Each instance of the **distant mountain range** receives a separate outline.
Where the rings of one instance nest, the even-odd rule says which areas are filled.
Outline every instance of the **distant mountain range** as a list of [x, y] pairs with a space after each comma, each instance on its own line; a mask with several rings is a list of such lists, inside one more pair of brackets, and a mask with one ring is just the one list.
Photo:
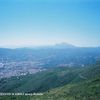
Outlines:
[[50, 66], [65, 66], [70, 65], [68, 66], [79, 65], [84, 65], [93, 63], [100, 58], [100, 47], [77, 47], [70, 44], [62, 43], [60, 44], [58, 44], [51, 46], [36, 47], [32, 48], [20, 48], [12, 49], [0, 48], [0, 62], [11, 62], [16, 61], [14, 62], [29, 61], [38, 62], [42, 64], [38, 64], [45, 67]]
[[[64, 48], [100, 48], [100, 46], [97, 46], [97, 47], [79, 47], [68, 43], [62, 42], [62, 43], [59, 43], [54, 45], [44, 45], [44, 46], [26, 46], [26, 47], [20, 47], [19, 48], [17, 47], [17, 48], [15, 48], [15, 49], [41, 49], [41, 48], [56, 48], [58, 49], [61, 48], [64, 49]], [[6, 48], [6, 47], [5, 48], [0, 48], [0, 49], [5, 50], [5, 49], [8, 49], [9, 50], [10, 48]], [[14, 49], [14, 48], [13, 49]]]
[[64, 42], [62, 43], [51, 45], [38, 46], [33, 46], [25, 47], [23, 48], [28, 48], [26, 49], [31, 48], [37, 49], [44, 48], [55, 48], [59, 49], [68, 48], [72, 48], [77, 47], [71, 44], [65, 43]]

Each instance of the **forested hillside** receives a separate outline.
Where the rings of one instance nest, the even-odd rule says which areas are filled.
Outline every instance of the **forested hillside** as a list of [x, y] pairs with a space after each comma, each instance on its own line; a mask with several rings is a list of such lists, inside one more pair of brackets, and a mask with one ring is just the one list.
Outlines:
[[41, 96], [35, 96], [29, 97], [31, 96], [26, 96], [26, 98], [23, 96], [15, 96], [10, 97], [4, 96], [0, 97], [1, 99], [2, 100], [9, 100], [12, 98], [14, 98], [16, 100], [22, 100], [23, 97], [23, 100], [27, 100], [31, 99], [35, 100], [98, 100], [100, 96], [100, 64], [99, 62], [94, 65], [89, 66], [84, 68], [62, 68], [52, 69], [48, 71], [46, 71], [33, 75], [24, 76], [18, 77], [14, 77], [7, 79], [2, 79], [0, 82], [0, 91], [5, 92], [41, 92], [44, 94]]

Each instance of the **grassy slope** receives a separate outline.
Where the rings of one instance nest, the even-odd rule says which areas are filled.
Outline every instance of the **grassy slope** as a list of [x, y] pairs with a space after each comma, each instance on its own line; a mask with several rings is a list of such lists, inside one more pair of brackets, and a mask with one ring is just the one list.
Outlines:
[[0, 97], [0, 100], [99, 100], [100, 96], [100, 78], [95, 78], [97, 79], [87, 81], [85, 82], [80, 83], [76, 84], [72, 84], [66, 85], [65, 86], [54, 89], [51, 90], [43, 94], [45, 95], [41, 96], [6, 96]]
[[64, 100], [66, 97], [66, 100], [99, 100], [100, 96], [100, 79], [99, 78], [97, 79], [92, 80], [77, 84], [63, 86], [63, 87], [55, 89], [56, 90], [51, 90], [50, 93], [47, 94], [48, 96], [54, 98], [54, 100], [62, 100], [60, 99]]

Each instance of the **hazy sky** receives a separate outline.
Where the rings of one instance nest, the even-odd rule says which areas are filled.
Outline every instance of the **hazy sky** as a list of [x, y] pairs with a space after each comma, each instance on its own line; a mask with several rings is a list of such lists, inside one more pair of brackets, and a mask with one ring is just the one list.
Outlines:
[[36, 45], [45, 45], [59, 43], [64, 42], [76, 45], [77, 46], [100, 46], [100, 0], [0, 0], [0, 47], [20, 47]]

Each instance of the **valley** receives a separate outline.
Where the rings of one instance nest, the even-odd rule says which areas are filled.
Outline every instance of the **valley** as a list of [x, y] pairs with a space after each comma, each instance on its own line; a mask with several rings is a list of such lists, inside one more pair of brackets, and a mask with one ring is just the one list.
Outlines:
[[23, 75], [32, 74], [49, 69], [49, 68], [64, 67], [84, 67], [88, 65], [94, 64], [99, 58], [100, 60], [100, 49], [99, 47], [95, 48], [81, 48], [66, 44], [61, 44], [57, 45], [48, 47], [28, 48], [8, 49], [0, 48], [0, 78], [8, 78], [14, 76], [18, 76]]
[[5, 49], [1, 48], [0, 51], [0, 93], [41, 93], [44, 95], [24, 96], [0, 96], [0, 100], [90, 100], [98, 100], [100, 92], [100, 48], [86, 48], [72, 47], [72, 45], [69, 49], [69, 47], [66, 48], [64, 43], [64, 47], [60, 45], [61, 47], [58, 48], [58, 44], [56, 48], [52, 47], [46, 48], [48, 47], [38, 48], [34, 48], [30, 49], [30, 48], [10, 49]]

